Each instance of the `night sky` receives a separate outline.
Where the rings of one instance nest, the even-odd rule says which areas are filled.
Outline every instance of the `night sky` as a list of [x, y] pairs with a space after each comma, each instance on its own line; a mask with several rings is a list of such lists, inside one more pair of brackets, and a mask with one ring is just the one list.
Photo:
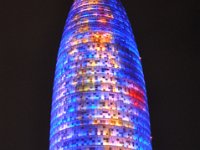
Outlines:
[[[200, 108], [200, 59], [198, 41], [199, 43], [200, 23], [200, 4], [193, 0], [156, 0], [152, 1], [146, 0], [122, 0], [127, 11], [134, 33], [142, 59], [148, 94], [154, 150], [200, 150], [200, 136], [198, 135]], [[51, 100], [53, 81], [57, 53], [64, 25], [72, 0], [1, 0], [0, 9], [0, 58], [0, 81], [1, 85], [0, 92], [1, 111], [0, 130], [0, 150], [48, 150], [48, 142], [50, 118]]]

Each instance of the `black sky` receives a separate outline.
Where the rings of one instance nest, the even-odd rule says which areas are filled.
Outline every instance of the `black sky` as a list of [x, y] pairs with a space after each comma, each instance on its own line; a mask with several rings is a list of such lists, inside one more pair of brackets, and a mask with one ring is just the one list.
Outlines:
[[[141, 54], [148, 93], [151, 119], [153, 142], [154, 150], [200, 150], [198, 133], [200, 109], [200, 75], [199, 34], [200, 6], [197, 0], [157, 0], [153, 1], [143, 0], [122, 0], [126, 9], [134, 31], [139, 50]], [[56, 57], [64, 25], [72, 0], [14, 0], [16, 1], [1, 0], [0, 9], [0, 62], [0, 81], [1, 85], [0, 92], [1, 119], [0, 126], [1, 130], [0, 135], [0, 150], [48, 150], [48, 141], [50, 113], [52, 88]]]

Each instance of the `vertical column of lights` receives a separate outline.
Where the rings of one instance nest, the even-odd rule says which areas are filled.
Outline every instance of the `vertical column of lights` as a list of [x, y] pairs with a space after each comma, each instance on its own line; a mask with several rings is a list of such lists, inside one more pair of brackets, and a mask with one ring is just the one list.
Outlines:
[[118, 0], [75, 0], [70, 11], [65, 27], [58, 55], [55, 74], [51, 118], [50, 143], [50, 150], [151, 150], [151, 138], [149, 117], [145, 85], [140, 59], [129, 22], [124, 9]]

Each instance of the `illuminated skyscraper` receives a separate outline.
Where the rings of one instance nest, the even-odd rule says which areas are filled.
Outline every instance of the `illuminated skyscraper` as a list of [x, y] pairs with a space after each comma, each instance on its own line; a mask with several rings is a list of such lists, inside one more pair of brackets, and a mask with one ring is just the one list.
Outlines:
[[152, 150], [151, 143], [151, 136], [149, 116], [144, 77], [143, 74], [140, 58], [129, 21], [120, 0], [75, 0], [69, 13], [66, 23], [58, 54], [55, 74], [51, 118], [50, 143], [50, 150]]

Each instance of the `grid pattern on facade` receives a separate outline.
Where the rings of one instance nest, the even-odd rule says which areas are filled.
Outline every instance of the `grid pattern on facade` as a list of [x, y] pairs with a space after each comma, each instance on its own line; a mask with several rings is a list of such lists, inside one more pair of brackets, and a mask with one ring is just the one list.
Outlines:
[[124, 9], [119, 0], [75, 0], [72, 6], [67, 19], [59, 49], [56, 67], [53, 94], [51, 117], [50, 144], [50, 150], [151, 150], [151, 136], [148, 107], [143, 73], [140, 58], [134, 38], [131, 27]]

